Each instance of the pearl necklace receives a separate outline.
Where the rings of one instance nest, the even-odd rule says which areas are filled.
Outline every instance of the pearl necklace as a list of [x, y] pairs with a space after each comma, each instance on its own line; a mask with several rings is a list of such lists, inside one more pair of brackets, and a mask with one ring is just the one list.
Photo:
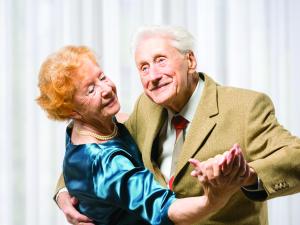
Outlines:
[[95, 138], [101, 141], [106, 141], [112, 139], [117, 136], [118, 132], [118, 129], [115, 123], [114, 124], [114, 128], [112, 133], [108, 135], [100, 135], [90, 131], [79, 130], [81, 129], [76, 128], [76, 132], [79, 134], [86, 136], [90, 136]]

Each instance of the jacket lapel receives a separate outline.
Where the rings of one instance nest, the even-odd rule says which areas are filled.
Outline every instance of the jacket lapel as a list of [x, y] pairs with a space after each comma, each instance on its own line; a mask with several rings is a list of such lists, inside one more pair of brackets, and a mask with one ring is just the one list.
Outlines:
[[159, 106], [157, 106], [154, 111], [149, 112], [148, 119], [149, 117], [149, 121], [147, 121], [147, 129], [146, 133], [147, 133], [146, 137], [144, 141], [144, 146], [142, 147], [143, 151], [143, 155], [142, 153], [144, 163], [147, 168], [154, 174], [156, 178], [161, 184], [165, 185], [166, 183], [164, 178], [158, 166], [152, 159], [153, 154], [160, 154], [156, 151], [158, 151], [158, 147], [155, 146], [158, 144], [157, 139], [159, 133], [164, 123], [167, 118], [167, 112], [163, 107]]
[[183, 169], [185, 165], [188, 165], [188, 159], [192, 158], [200, 149], [213, 130], [216, 125], [216, 123], [213, 117], [218, 114], [217, 96], [217, 92], [216, 83], [206, 75], [204, 76], [205, 82], [204, 90], [201, 98], [187, 134], [181, 152], [179, 156], [180, 160], [178, 161], [177, 170], [176, 168], [175, 176]]

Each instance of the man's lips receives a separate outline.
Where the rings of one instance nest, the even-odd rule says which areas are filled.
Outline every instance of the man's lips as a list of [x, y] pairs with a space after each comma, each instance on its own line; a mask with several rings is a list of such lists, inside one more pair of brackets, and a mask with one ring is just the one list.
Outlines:
[[150, 91], [153, 91], [161, 88], [166, 86], [170, 84], [169, 82], [167, 83], [160, 84], [151, 88]]

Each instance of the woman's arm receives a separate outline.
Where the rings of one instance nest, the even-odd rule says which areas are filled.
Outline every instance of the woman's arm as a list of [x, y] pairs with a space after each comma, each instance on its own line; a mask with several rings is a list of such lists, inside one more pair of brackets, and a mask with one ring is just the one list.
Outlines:
[[[227, 153], [224, 157], [217, 156], [201, 163], [196, 160], [190, 160], [190, 163], [194, 165], [196, 171], [192, 172], [193, 177], [198, 177], [199, 181], [204, 184], [205, 195], [203, 196], [180, 199], [175, 200], [165, 208], [164, 212], [167, 212], [167, 220], [171, 219], [176, 224], [191, 224], [206, 217], [211, 213], [223, 206], [234, 192], [240, 186], [236, 183], [233, 188], [228, 183], [227, 187], [229, 191], [223, 195], [224, 188], [219, 185], [219, 189], [214, 187], [227, 181], [234, 177], [234, 173], [238, 174], [237, 171], [232, 171], [231, 176], [225, 179], [220, 174], [221, 169], [226, 173], [233, 168], [233, 159], [236, 159], [235, 164], [237, 164], [237, 156], [231, 152], [231, 154]], [[75, 213], [69, 215], [68, 221], [73, 224], [76, 224], [76, 220], [88, 225], [93, 224], [87, 221], [75, 217]], [[137, 182], [141, 184], [146, 184], [142, 178], [135, 177]], [[159, 186], [159, 190], [170, 192], [170, 190], [167, 190]], [[127, 159], [127, 153], [125, 159], [130, 166], [131, 161]], [[161, 215], [159, 211], [155, 215]], [[223, 160], [220, 165], [217, 163]], [[241, 163], [239, 167], [244, 167]], [[143, 214], [147, 215], [146, 210]], [[134, 168], [134, 166], [132, 165], [129, 167]], [[64, 198], [64, 195], [59, 196]], [[142, 172], [138, 175], [144, 174]], [[125, 170], [125, 167], [121, 168]], [[155, 198], [151, 199], [155, 201]], [[240, 172], [242, 174], [242, 169]], [[151, 174], [149, 171], [147, 173]]]

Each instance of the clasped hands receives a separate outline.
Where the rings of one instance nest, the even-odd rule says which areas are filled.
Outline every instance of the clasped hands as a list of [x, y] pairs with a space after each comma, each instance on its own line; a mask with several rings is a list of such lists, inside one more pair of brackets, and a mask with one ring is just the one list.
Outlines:
[[241, 149], [238, 144], [234, 144], [232, 148], [221, 155], [221, 154], [202, 162], [201, 162], [196, 159], [190, 159], [189, 161], [194, 168], [194, 169], [191, 173], [192, 176], [197, 178], [203, 186], [204, 193], [208, 198], [209, 201], [217, 204], [224, 205], [233, 194], [242, 186], [247, 186], [257, 182], [257, 177], [255, 172], [247, 163], [244, 157]]

